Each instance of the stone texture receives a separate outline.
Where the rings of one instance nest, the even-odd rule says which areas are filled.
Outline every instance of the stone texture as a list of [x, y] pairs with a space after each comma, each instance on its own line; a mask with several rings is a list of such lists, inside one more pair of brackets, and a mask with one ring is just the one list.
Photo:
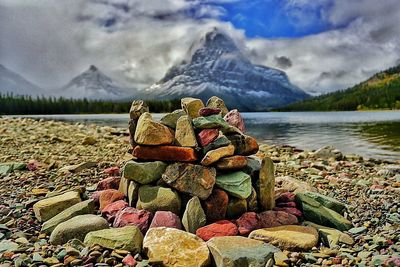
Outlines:
[[250, 176], [243, 172], [239, 171], [237, 172], [236, 172], [225, 174], [218, 175], [216, 179], [216, 185], [221, 188], [228, 192], [232, 196], [245, 199], [249, 197], [251, 193], [251, 180]]
[[303, 215], [301, 211], [294, 207], [276, 207], [272, 210], [279, 211], [283, 211], [287, 213], [291, 214], [297, 217], [302, 217], [302, 215]]
[[148, 105], [142, 100], [134, 100], [131, 105], [130, 112], [129, 111], [130, 117], [130, 119], [133, 120], [137, 121], [142, 114], [149, 111]]
[[216, 237], [211, 239], [206, 243], [213, 257], [213, 264], [218, 267], [237, 267], [242, 266], [265, 267], [268, 261], [273, 258], [274, 252], [280, 251], [275, 247], [260, 241], [238, 236], [227, 236], [225, 237]]
[[209, 198], [204, 201], [203, 206], [206, 216], [208, 224], [209, 223], [217, 221], [222, 220], [225, 218], [229, 199], [228, 195], [225, 191], [215, 188]]
[[274, 173], [275, 171], [273, 161], [269, 158], [263, 158], [261, 168], [259, 175], [259, 202], [262, 210], [272, 210], [275, 206], [275, 180]]
[[123, 177], [121, 177], [119, 185], [118, 190], [119, 191], [125, 195], [126, 196], [128, 195], [128, 191], [130, 180], [127, 179]]
[[298, 179], [287, 176], [281, 176], [275, 178], [275, 182], [276, 186], [285, 190], [296, 193], [303, 192], [316, 191], [316, 189], [306, 182], [302, 181]]
[[257, 152], [259, 148], [258, 144], [255, 138], [245, 135], [235, 134], [233, 135], [229, 135], [228, 138], [235, 147], [235, 154], [238, 155], [245, 155], [243, 156], [251, 155], [257, 153]]
[[119, 187], [120, 179], [122, 178], [118, 177], [108, 177], [98, 182], [96, 190], [99, 191], [109, 189], [118, 189]]
[[186, 266], [195, 266], [202, 267], [209, 266], [210, 262], [210, 254], [207, 246], [205, 242], [193, 234], [180, 230], [172, 228], [158, 227], [160, 228], [153, 228], [148, 231], [143, 242], [143, 248], [149, 260], [161, 260], [163, 266], [169, 267]]
[[127, 226], [125, 227], [100, 230], [91, 232], [86, 235], [84, 242], [87, 246], [99, 245], [105, 248], [116, 250], [116, 249], [129, 251], [134, 255], [141, 252], [142, 248], [143, 236], [139, 228], [135, 226]]
[[226, 217], [231, 219], [236, 218], [237, 218], [241, 215], [247, 211], [247, 203], [246, 199], [242, 199], [234, 197], [231, 197], [229, 200], [227, 210]]
[[148, 184], [156, 181], [160, 179], [166, 168], [167, 164], [163, 162], [159, 161], [149, 162], [143, 162], [129, 161], [124, 165], [123, 172], [123, 177], [129, 180], [132, 180], [141, 184]]
[[137, 183], [133, 181], [131, 181], [130, 180], [127, 194], [128, 200], [128, 202], [129, 206], [134, 207], [135, 207], [138, 199], [138, 193], [140, 185]]
[[116, 215], [119, 211], [127, 207], [128, 207], [128, 203], [126, 201], [122, 200], [118, 200], [118, 201], [108, 204], [101, 212], [102, 216], [106, 218], [109, 223], [113, 223]]
[[180, 109], [176, 110], [163, 116], [160, 120], [161, 123], [175, 130], [177, 122], [180, 117], [186, 115], [186, 113], [184, 110]]
[[321, 239], [325, 246], [332, 248], [334, 248], [337, 246], [344, 244], [351, 246], [354, 245], [355, 241], [354, 240], [351, 236], [336, 229], [323, 226], [310, 222], [307, 221], [303, 224], [314, 228], [318, 231], [320, 239]]
[[42, 226], [41, 232], [48, 234], [49, 234], [53, 231], [55, 227], [61, 223], [70, 219], [78, 215], [88, 214], [92, 214], [95, 210], [95, 206], [94, 201], [93, 199], [88, 199], [90, 200], [83, 201], [76, 204], [64, 210], [44, 223]]
[[208, 151], [216, 149], [220, 147], [222, 147], [230, 145], [231, 143], [227, 137], [220, 132], [218, 137], [212, 142], [203, 148], [203, 154], [206, 154]]
[[199, 198], [197, 196], [193, 196], [188, 202], [186, 206], [186, 208], [182, 217], [182, 223], [186, 231], [191, 233], [195, 233], [198, 228], [203, 227], [206, 223], [207, 219], [204, 211], [201, 205]]
[[266, 228], [279, 226], [284, 225], [291, 225], [298, 224], [298, 220], [297, 217], [291, 214], [281, 211], [265, 211], [258, 214], [261, 224], [262, 228]]
[[216, 162], [220, 159], [224, 157], [231, 156], [234, 154], [234, 150], [235, 150], [234, 146], [230, 145], [229, 145], [225, 147], [216, 148], [218, 149], [208, 151], [201, 161], [201, 164], [205, 166], [208, 166]]
[[137, 144], [144, 145], [165, 145], [172, 144], [174, 140], [174, 136], [171, 130], [166, 126], [160, 123], [153, 120], [151, 114], [146, 112], [146, 113], [142, 114], [139, 119], [137, 125], [135, 133], [134, 139]]
[[228, 113], [228, 110], [223, 100], [220, 98], [216, 96], [213, 96], [207, 101], [206, 106], [210, 108], [219, 108], [221, 111], [221, 115], [224, 116]]
[[247, 203], [248, 211], [252, 211], [254, 212], [258, 211], [258, 203], [256, 190], [252, 187], [250, 196], [246, 199], [247, 201]]
[[205, 199], [209, 197], [212, 191], [216, 178], [216, 172], [214, 168], [210, 168], [188, 163], [175, 163], [168, 166], [162, 176], [163, 181], [167, 184], [180, 192], [187, 193], [193, 196], [197, 196], [201, 199]]
[[328, 159], [333, 158], [336, 160], [340, 160], [343, 158], [343, 154], [338, 150], [331, 146], [325, 146], [327, 147], [323, 147], [315, 151], [314, 154], [317, 158]]
[[244, 121], [239, 112], [237, 109], [234, 109], [230, 111], [224, 116], [224, 120], [229, 123], [228, 124], [237, 128], [242, 132], [246, 131], [245, 130], [245, 128]]
[[200, 109], [204, 107], [204, 106], [203, 102], [199, 99], [195, 98], [187, 97], [181, 99], [181, 105], [182, 109], [188, 114], [190, 118], [196, 118], [200, 115], [199, 114]]
[[99, 198], [100, 210], [104, 209], [107, 205], [116, 201], [120, 200], [124, 200], [125, 196], [124, 194], [117, 190], [113, 189], [109, 189], [101, 191], [103, 193], [101, 193]]
[[130, 225], [133, 225], [139, 228], [144, 235], [149, 228], [152, 218], [153, 217], [151, 212], [145, 210], [141, 210], [131, 207], [127, 207], [117, 212], [113, 225], [113, 227], [122, 227]]
[[47, 221], [69, 207], [80, 202], [81, 201], [79, 193], [75, 191], [71, 191], [60, 195], [44, 199], [39, 201], [33, 205], [33, 210], [37, 219], [41, 222]]
[[174, 213], [167, 211], [157, 211], [154, 216], [152, 221], [150, 225], [150, 228], [161, 227], [167, 227], [171, 228], [182, 229], [182, 226], [180, 218]]
[[288, 225], [286, 226], [281, 226], [269, 228], [259, 229], [254, 231], [250, 233], [249, 238], [267, 242], [272, 245], [274, 245], [284, 250], [308, 250], [312, 248], [317, 245], [318, 241], [318, 232], [314, 228], [310, 227], [294, 225]]
[[217, 129], [203, 129], [205, 130], [201, 130], [198, 135], [198, 140], [201, 146], [204, 147], [205, 147], [214, 141], [219, 135], [219, 130]]
[[236, 223], [238, 226], [238, 230], [241, 236], [242, 235], [247, 236], [251, 231], [262, 228], [261, 220], [260, 219], [257, 213], [253, 212], [245, 212], [238, 220], [237, 218]]
[[217, 108], [204, 107], [199, 110], [199, 116], [207, 116], [219, 114], [221, 113], [221, 109]]
[[344, 211], [346, 207], [343, 203], [333, 198], [320, 194], [316, 192], [306, 192], [305, 195], [312, 198], [321, 204], [325, 207], [335, 211], [338, 213], [343, 214]]
[[180, 210], [181, 204], [180, 198], [178, 194], [169, 188], [166, 188], [158, 186], [141, 186], [139, 189], [139, 196], [137, 204], [137, 209], [143, 209], [147, 210], [151, 212], [162, 211], [170, 211], [178, 215], [180, 214]]
[[77, 239], [83, 241], [87, 233], [98, 230], [107, 229], [108, 225], [107, 221], [103, 218], [92, 214], [88, 214], [86, 215], [79, 215], [72, 218], [56, 226], [50, 236], [49, 242], [54, 245], [60, 245], [65, 243], [72, 239]]
[[203, 129], [216, 129], [214, 128], [221, 129], [225, 129], [229, 127], [229, 124], [219, 115], [212, 115], [210, 116], [204, 117], [200, 117], [193, 119], [193, 124], [195, 128], [200, 130]]
[[128, 123], [129, 139], [130, 144], [133, 149], [137, 144], [134, 139], [134, 136], [136, 131], [137, 121], [132, 119], [130, 119]]
[[207, 241], [214, 237], [227, 236], [234, 236], [238, 234], [238, 230], [237, 226], [233, 223], [227, 220], [222, 220], [202, 227], [198, 229], [197, 228], [196, 235], [198, 236], [205, 241]]
[[179, 118], [176, 125], [175, 137], [177, 144], [183, 147], [197, 147], [197, 143], [196, 136], [194, 130], [192, 126], [192, 122], [191, 121], [187, 115], [184, 115]]
[[247, 159], [247, 164], [243, 171], [250, 175], [252, 177], [257, 177], [259, 176], [259, 172], [261, 168], [261, 159], [255, 156], [248, 156]]
[[183, 162], [193, 162], [197, 160], [197, 156], [194, 149], [186, 147], [168, 146], [149, 147], [147, 146], [136, 146], [133, 152], [133, 156], [145, 160], [160, 160], [164, 161]]
[[240, 170], [246, 167], [247, 165], [247, 159], [245, 156], [235, 155], [233, 156], [222, 158], [215, 163], [215, 168], [219, 170]]

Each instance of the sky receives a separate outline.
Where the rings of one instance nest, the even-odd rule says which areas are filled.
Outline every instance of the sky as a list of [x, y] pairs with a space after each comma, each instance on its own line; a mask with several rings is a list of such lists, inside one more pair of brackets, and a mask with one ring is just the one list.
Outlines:
[[231, 36], [253, 63], [281, 69], [286, 72], [293, 83], [311, 94], [319, 94], [346, 88], [366, 79], [376, 72], [400, 63], [400, 0], [196, 0], [0, 0], [0, 63], [43, 88], [59, 88], [93, 64], [124, 86], [139, 88], [147, 87], [162, 78], [167, 69], [183, 59], [192, 42], [215, 27], [221, 28]]

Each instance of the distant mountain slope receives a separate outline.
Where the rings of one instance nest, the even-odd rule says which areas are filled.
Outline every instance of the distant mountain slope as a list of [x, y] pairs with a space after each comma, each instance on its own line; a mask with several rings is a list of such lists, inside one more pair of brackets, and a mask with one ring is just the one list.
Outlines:
[[233, 107], [237, 107], [243, 111], [249, 111], [266, 110], [272, 107], [278, 107], [296, 101], [307, 98], [309, 96], [297, 87], [291, 84], [285, 72], [275, 69], [263, 66], [253, 65], [243, 54], [232, 39], [225, 34], [215, 29], [199, 40], [193, 43], [188, 53], [187, 59], [177, 65], [170, 68], [162, 79], [158, 82], [145, 90], [141, 93], [149, 98], [178, 99], [186, 96], [199, 97], [205, 101], [211, 96], [216, 95], [224, 99], [228, 106]]
[[384, 71], [377, 73], [367, 80], [348, 89], [327, 94], [312, 98], [301, 102], [296, 103], [277, 109], [281, 111], [320, 111], [349, 110], [382, 109], [400, 109], [400, 64], [399, 66], [390, 68]]
[[34, 96], [41, 95], [44, 91], [36, 85], [26, 79], [20, 75], [10, 70], [4, 66], [0, 64], [0, 94], [4, 94], [11, 93], [14, 95], [29, 95]]

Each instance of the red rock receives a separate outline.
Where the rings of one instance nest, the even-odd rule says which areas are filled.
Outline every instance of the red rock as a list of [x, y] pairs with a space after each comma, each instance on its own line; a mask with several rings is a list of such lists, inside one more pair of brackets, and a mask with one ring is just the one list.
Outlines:
[[204, 107], [199, 110], [199, 115], [202, 116], [208, 116], [218, 114], [221, 112], [221, 109], [217, 108]]
[[198, 138], [197, 138], [201, 146], [204, 147], [211, 143], [217, 138], [219, 134], [219, 130], [217, 129], [204, 129], [198, 134]]
[[132, 154], [139, 159], [150, 160], [172, 161], [179, 162], [193, 162], [197, 160], [197, 156], [193, 148], [186, 147], [170, 146], [136, 146]]
[[137, 264], [137, 262], [131, 254], [129, 254], [123, 258], [122, 262], [123, 264], [128, 266], [131, 267], [135, 267]]
[[283, 211], [266, 211], [258, 214], [260, 219], [262, 228], [267, 228], [284, 225], [291, 225], [298, 224], [298, 220], [296, 216], [293, 215]]
[[224, 191], [220, 189], [214, 189], [212, 193], [203, 203], [203, 208], [206, 215], [207, 221], [207, 222], [211, 223], [217, 221], [225, 219], [228, 204], [229, 200], [228, 194]]
[[106, 178], [98, 182], [96, 191], [97, 190], [98, 191], [109, 189], [118, 189], [119, 187], [120, 179], [122, 178], [118, 177], [108, 177], [110, 178]]
[[234, 109], [230, 111], [224, 116], [224, 120], [229, 124], [233, 126], [238, 128], [240, 131], [244, 132], [245, 130], [244, 121], [239, 112], [237, 109]]
[[114, 167], [106, 168], [104, 171], [104, 173], [109, 175], [112, 176], [118, 176], [120, 174], [120, 170], [119, 167], [115, 166]]
[[106, 218], [108, 222], [112, 223], [114, 220], [117, 213], [128, 206], [128, 204], [126, 201], [122, 200], [118, 200], [118, 201], [108, 204], [101, 212], [102, 216]]
[[93, 199], [96, 205], [100, 205], [99, 204], [100, 197], [103, 192], [103, 190], [101, 191], [97, 191], [93, 192], [91, 196], [89, 197], [92, 199]]
[[294, 202], [280, 202], [276, 204], [276, 206], [281, 207], [289, 207], [296, 208], [296, 203]]
[[287, 192], [279, 194], [278, 199], [277, 197], [276, 202], [291, 202], [295, 201], [295, 194], [294, 194], [290, 192]]
[[251, 231], [262, 228], [260, 219], [257, 213], [253, 212], [245, 212], [240, 218], [236, 220], [236, 224], [238, 225], [239, 234], [247, 236]]
[[138, 227], [144, 235], [146, 233], [150, 225], [150, 224], [152, 217], [152, 213], [148, 211], [144, 210], [139, 210], [135, 208], [131, 207], [126, 207], [125, 209], [121, 210], [116, 214], [115, 219], [113, 225], [113, 227], [123, 227], [129, 225], [134, 225]]
[[123, 200], [125, 197], [125, 195], [121, 192], [115, 189], [102, 190], [99, 199], [100, 208], [101, 212], [108, 204], [115, 202], [119, 200]]
[[245, 168], [247, 164], [247, 159], [245, 156], [235, 155], [234, 156], [226, 157], [219, 160], [215, 163], [215, 167], [220, 170], [239, 170]]
[[293, 215], [297, 217], [301, 217], [302, 216], [302, 212], [296, 208], [294, 207], [275, 207], [274, 210], [277, 211], [282, 211]]
[[182, 229], [182, 226], [180, 218], [175, 214], [169, 211], [157, 211], [154, 216], [150, 226], [149, 228], [162, 227], [167, 227], [171, 228]]
[[204, 241], [208, 241], [210, 239], [214, 237], [229, 236], [234, 236], [238, 234], [238, 230], [237, 226], [233, 223], [227, 220], [222, 220], [217, 222], [216, 222], [197, 229], [196, 234], [198, 236], [204, 240]]
[[34, 171], [38, 168], [39, 164], [39, 162], [35, 160], [29, 160], [28, 164], [27, 165], [27, 169], [30, 171]]

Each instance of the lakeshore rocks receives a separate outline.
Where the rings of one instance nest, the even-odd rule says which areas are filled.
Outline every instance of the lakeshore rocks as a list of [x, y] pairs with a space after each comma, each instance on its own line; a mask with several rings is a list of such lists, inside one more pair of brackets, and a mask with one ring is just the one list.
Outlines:
[[232, 196], [245, 199], [251, 195], [251, 180], [250, 176], [243, 172], [240, 171], [227, 174], [222, 174], [217, 176], [216, 181], [216, 185], [222, 189], [228, 192], [228, 194], [232, 195]]
[[143, 241], [143, 248], [149, 260], [157, 260], [162, 261], [163, 266], [194, 266], [205, 267], [210, 265], [210, 253], [205, 242], [198, 237], [190, 233], [180, 230], [172, 228], [159, 227], [157, 228], [153, 228], [148, 231]]
[[192, 126], [192, 122], [191, 121], [187, 115], [185, 115], [180, 117], [177, 121], [175, 133], [175, 138], [178, 144], [183, 147], [197, 147], [197, 142], [194, 130]]
[[136, 129], [134, 137], [135, 142], [140, 145], [168, 145], [173, 143], [174, 137], [171, 130], [166, 126], [153, 120], [151, 114], [146, 112], [141, 115], [138, 120]]
[[182, 108], [187, 114], [191, 118], [195, 118], [199, 117], [199, 112], [204, 106], [203, 102], [199, 99], [189, 97], [181, 99], [181, 104]]
[[144, 160], [157, 160], [175, 162], [193, 162], [197, 160], [197, 156], [194, 149], [186, 147], [168, 146], [159, 146], [155, 147], [141, 146], [136, 146], [133, 152], [133, 155], [138, 158]]
[[305, 195], [312, 198], [318, 202], [325, 207], [335, 211], [336, 212], [340, 214], [342, 214], [345, 209], [346, 208], [344, 204], [337, 200], [333, 198], [314, 192], [306, 192]]
[[259, 178], [259, 200], [261, 207], [265, 210], [272, 210], [275, 206], [275, 187], [274, 168], [273, 161], [269, 158], [263, 158]]
[[227, 220], [222, 220], [202, 227], [196, 230], [196, 235], [198, 236], [205, 241], [207, 241], [214, 237], [225, 236], [235, 236], [238, 234], [238, 230], [237, 226], [233, 223]]
[[169, 188], [165, 188], [160, 186], [152, 186], [144, 185], [139, 188], [137, 207], [137, 209], [143, 209], [151, 212], [162, 211], [170, 211], [178, 215], [180, 213], [181, 203], [179, 195], [175, 192]]
[[125, 165], [123, 171], [123, 178], [137, 182], [141, 184], [149, 184], [156, 181], [160, 179], [165, 170], [168, 165], [163, 162], [159, 161], [149, 162], [142, 162], [128, 161]]
[[182, 217], [182, 223], [186, 231], [191, 233], [195, 233], [197, 229], [204, 226], [205, 225], [207, 220], [206, 215], [201, 205], [199, 198], [197, 196], [193, 196], [188, 202], [186, 206], [186, 208]]

